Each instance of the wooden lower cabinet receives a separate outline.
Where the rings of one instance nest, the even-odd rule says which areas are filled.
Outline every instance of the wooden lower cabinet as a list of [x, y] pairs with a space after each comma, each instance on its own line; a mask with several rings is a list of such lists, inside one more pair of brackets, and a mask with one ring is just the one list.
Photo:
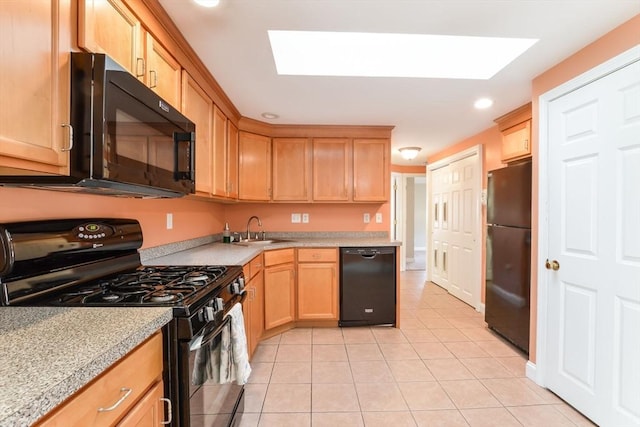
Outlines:
[[338, 320], [338, 275], [337, 248], [326, 249], [310, 248], [308, 249], [298, 249], [297, 284], [297, 320]]
[[164, 420], [164, 386], [162, 381], [155, 384], [147, 393], [118, 424], [118, 427], [138, 427], [159, 426]]
[[294, 249], [281, 249], [279, 250], [264, 251], [264, 284], [265, 288], [264, 295], [265, 322], [264, 326], [266, 330], [295, 321], [295, 256]]
[[[162, 334], [156, 333], [117, 362], [70, 398], [34, 425], [49, 427], [53, 426], [60, 427], [110, 426], [115, 425], [129, 426], [146, 425], [157, 425], [164, 419], [162, 374], [163, 368], [163, 357]], [[158, 423], [150, 424], [144, 420], [158, 420]]]
[[245, 278], [245, 288], [248, 294], [243, 305], [243, 310], [245, 322], [245, 330], [249, 357], [251, 358], [264, 331], [264, 280], [263, 255], [259, 254], [243, 267]]

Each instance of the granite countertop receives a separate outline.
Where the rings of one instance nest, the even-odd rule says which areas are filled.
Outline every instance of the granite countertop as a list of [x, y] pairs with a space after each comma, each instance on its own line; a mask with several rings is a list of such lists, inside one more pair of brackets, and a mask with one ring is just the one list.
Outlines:
[[171, 320], [172, 308], [110, 308], [0, 307], [0, 426], [28, 426], [47, 413]]
[[353, 237], [340, 235], [327, 237], [292, 237], [284, 235], [269, 235], [274, 239], [286, 239], [286, 241], [276, 242], [269, 244], [261, 244], [250, 246], [244, 246], [236, 243], [226, 244], [218, 242], [210, 242], [188, 249], [176, 248], [175, 252], [165, 246], [164, 251], [170, 253], [158, 256], [153, 256], [162, 252], [155, 252], [154, 248], [141, 251], [142, 262], [146, 265], [244, 265], [264, 250], [291, 248], [318, 247], [359, 247], [400, 246], [401, 242], [381, 237]]

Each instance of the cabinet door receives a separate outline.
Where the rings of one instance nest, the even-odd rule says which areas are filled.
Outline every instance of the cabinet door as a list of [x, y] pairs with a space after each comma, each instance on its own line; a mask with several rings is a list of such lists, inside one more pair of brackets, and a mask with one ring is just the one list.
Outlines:
[[147, 393], [129, 412], [118, 424], [118, 427], [136, 427], [159, 426], [164, 420], [164, 407], [163, 403], [164, 393], [163, 381], [159, 381]]
[[147, 33], [146, 42], [146, 61], [147, 69], [145, 74], [147, 79], [146, 84], [155, 92], [172, 106], [175, 108], [180, 108], [181, 89], [181, 66], [158, 41], [156, 41], [150, 33]]
[[241, 131], [239, 135], [239, 199], [244, 200], [269, 201], [271, 194], [271, 140], [267, 137], [247, 132]]
[[144, 77], [144, 61], [142, 49], [142, 32], [140, 22], [121, 0], [78, 0], [78, 46], [91, 52], [100, 53], [106, 53], [123, 67], [138, 77]]
[[267, 268], [264, 271], [264, 284], [265, 288], [264, 293], [264, 325], [266, 330], [295, 321], [295, 293], [294, 264], [290, 263]]
[[298, 274], [297, 278], [298, 284], [298, 319], [302, 320], [315, 319], [319, 319], [338, 320], [338, 274], [337, 263], [300, 263], [298, 266]]
[[274, 138], [272, 142], [273, 148], [273, 201], [309, 201], [310, 157], [309, 142], [307, 138]]
[[349, 178], [350, 170], [349, 166], [350, 156], [350, 141], [346, 138], [318, 138], [313, 140], [313, 201], [348, 201], [350, 196], [349, 187]]
[[69, 132], [60, 125], [68, 123], [69, 109], [69, 50], [68, 41], [70, 14], [68, 2], [59, 2], [55, 0], [34, 1], [0, 1], [0, 81], [0, 166], [55, 173], [67, 173], [68, 154], [62, 150], [69, 147]]
[[212, 194], [216, 196], [225, 197], [227, 193], [227, 173], [226, 169], [227, 157], [227, 118], [224, 114], [218, 107], [214, 105], [213, 120], [213, 144], [212, 148], [213, 154], [213, 185]]
[[227, 197], [233, 199], [238, 199], [238, 159], [239, 137], [238, 129], [231, 121], [227, 120], [227, 135], [228, 137], [227, 144]]
[[213, 102], [199, 85], [184, 70], [182, 81], [182, 108], [183, 114], [193, 121], [196, 125], [196, 194], [204, 196], [210, 196], [212, 191], [212, 136]]
[[260, 340], [264, 331], [265, 314], [264, 303], [264, 270], [260, 269], [251, 281], [251, 287], [253, 294], [253, 298], [251, 306], [250, 331], [250, 337], [252, 345], [251, 352], [250, 354], [252, 354]]
[[509, 128], [502, 131], [502, 160], [505, 162], [524, 158], [531, 156], [531, 146], [530, 141], [531, 129], [531, 119]]
[[389, 188], [390, 184], [389, 167], [389, 154], [390, 146], [388, 140], [380, 139], [354, 139], [353, 144], [353, 201], [370, 202], [376, 201], [381, 202], [388, 201]]

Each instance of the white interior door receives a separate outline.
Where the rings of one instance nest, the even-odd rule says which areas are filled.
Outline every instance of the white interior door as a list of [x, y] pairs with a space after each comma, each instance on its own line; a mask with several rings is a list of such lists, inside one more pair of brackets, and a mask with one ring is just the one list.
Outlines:
[[481, 173], [481, 147], [473, 147], [454, 156], [428, 166], [429, 176], [428, 216], [430, 227], [430, 250], [427, 254], [427, 260], [430, 267], [430, 280], [444, 288], [461, 300], [480, 310], [481, 276], [481, 263], [482, 249], [480, 245], [480, 238], [482, 231], [480, 203]]
[[450, 231], [448, 252], [444, 252], [443, 268], [447, 270], [447, 264], [457, 267], [451, 269], [449, 277], [449, 292], [466, 303], [475, 307], [478, 299], [477, 288], [478, 273], [469, 267], [474, 265], [474, 258], [479, 236], [477, 234], [479, 219], [479, 211], [478, 207], [479, 193], [478, 181], [479, 167], [478, 156], [474, 155], [454, 162], [450, 166], [451, 183], [450, 188], [450, 200], [448, 204], [443, 203], [443, 210], [449, 211], [450, 221], [449, 227]]
[[601, 426], [640, 426], [640, 62], [635, 62], [549, 102], [548, 107], [548, 197], [547, 255], [550, 268], [541, 279], [546, 281], [546, 352], [544, 356], [546, 386]]

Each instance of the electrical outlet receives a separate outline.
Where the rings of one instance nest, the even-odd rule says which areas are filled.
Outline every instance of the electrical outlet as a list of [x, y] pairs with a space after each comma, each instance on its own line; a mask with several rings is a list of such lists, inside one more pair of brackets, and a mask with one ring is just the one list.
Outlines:
[[301, 214], [299, 213], [292, 213], [291, 216], [291, 223], [300, 223], [301, 221]]
[[378, 223], [382, 223], [382, 213], [376, 213], [375, 216], [375, 222]]
[[363, 218], [364, 223], [370, 223], [370, 214], [368, 213], [364, 213]]
[[302, 223], [309, 223], [309, 214], [307, 213], [302, 213]]
[[166, 216], [166, 229], [169, 230], [173, 229], [173, 214], [171, 213], [167, 213]]

